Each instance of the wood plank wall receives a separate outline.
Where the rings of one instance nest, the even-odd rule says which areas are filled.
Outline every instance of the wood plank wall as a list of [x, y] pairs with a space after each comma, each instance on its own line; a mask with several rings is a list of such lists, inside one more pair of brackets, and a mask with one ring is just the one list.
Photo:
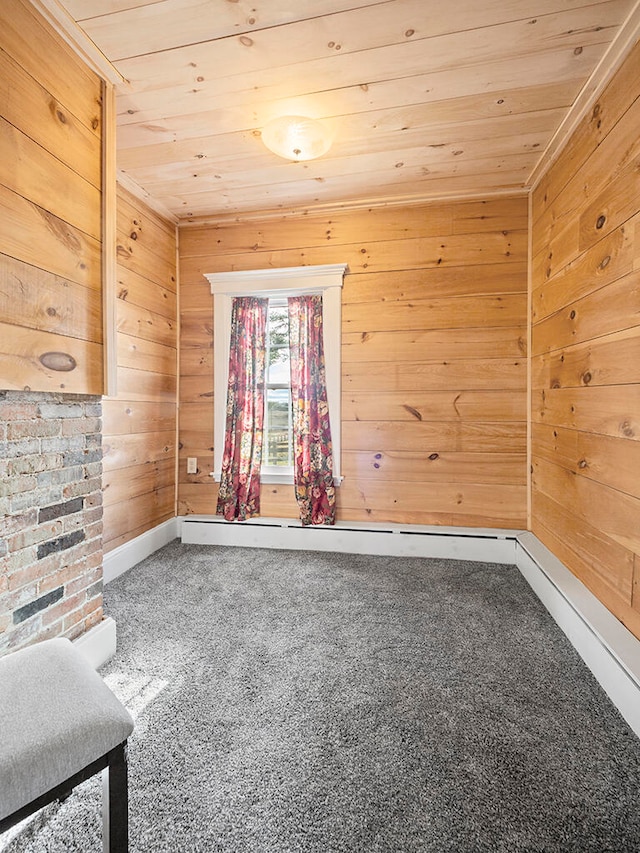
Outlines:
[[175, 484], [177, 396], [177, 327], [176, 228], [118, 185], [117, 201], [117, 396], [103, 400], [103, 442], [104, 550], [109, 551], [175, 515]]
[[533, 194], [532, 458], [533, 462], [532, 531], [563, 561], [636, 636], [640, 637], [640, 44], [636, 46]]
[[0, 234], [0, 388], [15, 390], [50, 391], [99, 395], [103, 389], [101, 256], [101, 165], [102, 123], [101, 80], [87, 68], [26, 1], [14, 0], [0, 4]]
[[[526, 525], [526, 349], [527, 199], [507, 198], [499, 200], [376, 209], [183, 227], [180, 231], [181, 373], [180, 391], [179, 514], [214, 513], [218, 488], [209, 475], [213, 465], [213, 330], [212, 299], [204, 273], [234, 270], [347, 262], [350, 269], [343, 288], [343, 350], [342, 472], [346, 478], [338, 491], [339, 519], [516, 528]], [[296, 517], [292, 486], [268, 486], [262, 490], [262, 515]], [[186, 474], [186, 457], [198, 457], [198, 474]]]

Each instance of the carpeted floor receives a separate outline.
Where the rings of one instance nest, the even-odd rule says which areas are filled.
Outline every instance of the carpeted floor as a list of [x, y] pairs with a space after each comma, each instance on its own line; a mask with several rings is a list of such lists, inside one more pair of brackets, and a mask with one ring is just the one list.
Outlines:
[[[130, 741], [130, 828], [132, 853], [333, 853], [355, 851], [366, 853], [496, 853], [633, 853], [640, 850], [640, 741], [633, 735], [514, 567], [479, 563], [180, 545], [176, 540], [105, 589], [106, 611], [118, 622], [119, 650], [102, 674], [136, 716], [136, 729]], [[100, 786], [92, 779], [61, 806], [52, 806], [8, 845], [5, 853], [88, 853], [100, 850]]]

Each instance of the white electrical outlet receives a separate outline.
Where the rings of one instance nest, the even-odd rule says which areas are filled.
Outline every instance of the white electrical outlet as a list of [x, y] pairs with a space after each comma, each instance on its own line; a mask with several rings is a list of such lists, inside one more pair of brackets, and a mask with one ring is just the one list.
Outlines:
[[197, 457], [187, 457], [187, 474], [197, 474]]

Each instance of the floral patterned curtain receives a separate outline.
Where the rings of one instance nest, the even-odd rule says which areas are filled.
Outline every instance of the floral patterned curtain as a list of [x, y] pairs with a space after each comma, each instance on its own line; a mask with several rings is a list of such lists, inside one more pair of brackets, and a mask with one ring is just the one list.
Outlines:
[[288, 298], [291, 369], [291, 385], [293, 416], [294, 472], [295, 492], [303, 525], [335, 524], [335, 488], [333, 478], [333, 459], [326, 386], [323, 341], [322, 298], [317, 294]]
[[233, 298], [232, 310], [225, 440], [217, 512], [230, 521], [237, 519], [242, 521], [260, 514], [260, 473], [263, 431], [266, 333], [268, 300], [254, 297]]

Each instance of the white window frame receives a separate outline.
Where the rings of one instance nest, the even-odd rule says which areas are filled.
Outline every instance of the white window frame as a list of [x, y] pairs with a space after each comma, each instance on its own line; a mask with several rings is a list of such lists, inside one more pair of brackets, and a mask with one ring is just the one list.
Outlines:
[[[333, 453], [333, 477], [337, 486], [343, 481], [340, 471], [341, 446], [341, 291], [344, 276], [348, 269], [348, 264], [333, 264], [204, 274], [210, 285], [214, 300], [214, 470], [211, 475], [220, 482], [226, 422], [226, 406], [230, 340], [232, 299], [237, 296], [284, 297], [306, 294], [318, 294], [322, 296], [323, 310], [323, 336], [327, 390]], [[261, 475], [261, 481], [268, 483], [294, 483], [290, 473]]]

